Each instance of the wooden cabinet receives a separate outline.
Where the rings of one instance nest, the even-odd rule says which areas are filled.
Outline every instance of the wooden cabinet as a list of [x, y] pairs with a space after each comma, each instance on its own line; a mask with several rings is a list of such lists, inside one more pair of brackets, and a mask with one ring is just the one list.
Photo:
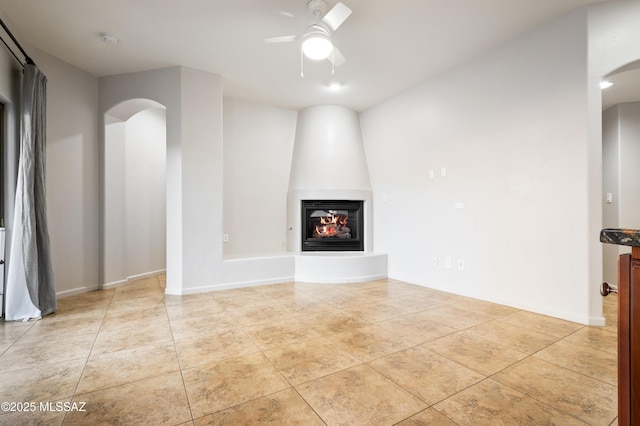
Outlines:
[[640, 247], [632, 247], [632, 253], [621, 255], [619, 259], [618, 272], [618, 402], [619, 417], [618, 422], [619, 426], [632, 425], [640, 425]]
[[620, 255], [618, 265], [618, 287], [616, 291], [606, 283], [602, 283], [601, 293], [604, 297], [611, 291], [618, 292], [618, 426], [640, 426], [640, 230], [607, 228], [600, 232], [600, 241], [604, 243], [627, 246], [631, 247], [631, 254]]

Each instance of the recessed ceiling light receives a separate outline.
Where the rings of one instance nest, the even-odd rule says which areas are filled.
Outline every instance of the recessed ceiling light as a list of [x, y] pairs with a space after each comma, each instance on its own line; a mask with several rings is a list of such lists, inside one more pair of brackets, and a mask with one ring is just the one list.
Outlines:
[[333, 81], [328, 84], [329, 89], [333, 91], [337, 91], [341, 89], [343, 86], [344, 85], [340, 82], [336, 81]]
[[612, 86], [613, 84], [614, 83], [608, 80], [604, 80], [600, 82], [600, 88], [602, 89], [606, 89]]

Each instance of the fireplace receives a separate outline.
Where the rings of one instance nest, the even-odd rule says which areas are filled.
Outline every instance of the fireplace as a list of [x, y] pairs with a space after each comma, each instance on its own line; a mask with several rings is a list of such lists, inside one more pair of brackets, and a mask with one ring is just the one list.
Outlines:
[[302, 234], [302, 251], [364, 251], [363, 202], [347, 200], [301, 200]]

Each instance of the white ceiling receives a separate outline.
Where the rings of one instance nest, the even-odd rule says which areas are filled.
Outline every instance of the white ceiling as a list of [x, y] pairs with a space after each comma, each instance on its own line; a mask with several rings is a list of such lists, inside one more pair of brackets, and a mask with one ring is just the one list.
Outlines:
[[[304, 61], [304, 77], [300, 76], [300, 54], [298, 42], [283, 44], [266, 44], [264, 37], [298, 34], [313, 20], [307, 10], [306, 0], [0, 0], [0, 15], [22, 43], [36, 48], [97, 76], [104, 76], [181, 65], [220, 74], [223, 78], [225, 95], [298, 110], [312, 104], [340, 104], [362, 111], [392, 96], [574, 8], [602, 0], [341, 0], [354, 12], [331, 37], [348, 61], [332, 75], [330, 62]], [[115, 45], [104, 44], [100, 36], [102, 32], [112, 33], [121, 40]], [[332, 92], [325, 85], [333, 79], [345, 84], [341, 92]], [[327, 0], [331, 8], [337, 0]]]

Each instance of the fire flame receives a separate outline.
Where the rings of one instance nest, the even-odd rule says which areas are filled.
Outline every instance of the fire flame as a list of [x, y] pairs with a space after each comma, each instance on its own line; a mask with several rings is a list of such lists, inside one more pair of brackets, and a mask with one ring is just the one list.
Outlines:
[[342, 233], [341, 229], [347, 225], [348, 221], [348, 215], [341, 216], [341, 215], [330, 214], [324, 217], [320, 217], [320, 225], [315, 225], [315, 234], [321, 237], [330, 237], [338, 235]]

